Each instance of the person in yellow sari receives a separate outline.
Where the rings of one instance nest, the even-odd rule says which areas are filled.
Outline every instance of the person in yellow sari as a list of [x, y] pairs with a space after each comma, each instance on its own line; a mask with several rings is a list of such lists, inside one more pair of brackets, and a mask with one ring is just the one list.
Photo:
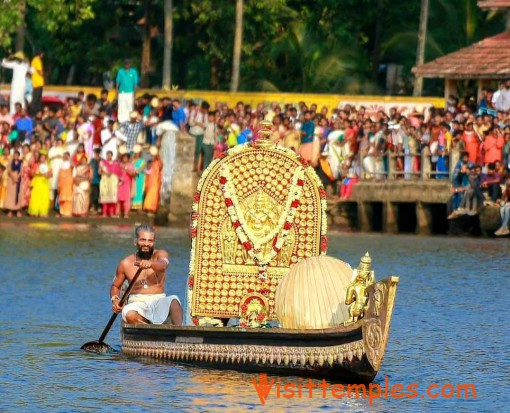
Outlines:
[[72, 217], [73, 199], [73, 184], [74, 180], [73, 175], [73, 168], [71, 163], [69, 151], [63, 154], [63, 159], [61, 163], [59, 168], [58, 183], [58, 190], [59, 210], [60, 216], [65, 217]]
[[163, 166], [159, 156], [158, 148], [153, 146], [150, 150], [153, 159], [147, 167], [145, 185], [145, 197], [142, 209], [148, 213], [156, 213], [158, 209], [162, 179], [161, 175]]
[[32, 174], [30, 199], [28, 207], [28, 215], [35, 216], [47, 217], [50, 209], [50, 184], [51, 170], [47, 162], [47, 158], [45, 154], [34, 154], [35, 158], [35, 162], [32, 166]]

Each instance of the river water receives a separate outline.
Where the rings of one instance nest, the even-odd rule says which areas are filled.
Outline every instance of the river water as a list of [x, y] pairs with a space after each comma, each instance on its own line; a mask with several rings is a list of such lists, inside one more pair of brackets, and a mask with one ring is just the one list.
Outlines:
[[[262, 406], [252, 383], [255, 375], [226, 371], [217, 371], [126, 358], [119, 354], [95, 355], [82, 352], [79, 347], [85, 342], [97, 339], [111, 314], [108, 290], [117, 262], [134, 249], [132, 227], [65, 224], [33, 224], [21, 225], [1, 224], [0, 229], [0, 294], [2, 301], [0, 316], [0, 411], [94, 412], [119, 410], [124, 412], [181, 411], [239, 412], [248, 411], [279, 411], [306, 412], [323, 411], [362, 412], [471, 411], [475, 412], [508, 411], [505, 392], [509, 390], [510, 376], [508, 321], [509, 262], [510, 244], [507, 240], [347, 234], [330, 234], [329, 254], [355, 265], [366, 250], [371, 253], [377, 280], [389, 275], [400, 275], [400, 280], [387, 351], [375, 383], [385, 385], [417, 383], [420, 395], [433, 383], [440, 385], [471, 383], [476, 386], [476, 399], [452, 398], [381, 398], [372, 402], [362, 398], [336, 399], [329, 392], [324, 399], [318, 391], [311, 400], [305, 392], [301, 398], [285, 399], [272, 391]], [[171, 252], [171, 264], [167, 281], [167, 292], [184, 298], [189, 254], [189, 242], [185, 231], [162, 228], [157, 231], [157, 246]], [[105, 341], [120, 349], [118, 321]], [[282, 385], [299, 379], [290, 377], [281, 380]], [[433, 395], [441, 393], [441, 388], [430, 391]]]

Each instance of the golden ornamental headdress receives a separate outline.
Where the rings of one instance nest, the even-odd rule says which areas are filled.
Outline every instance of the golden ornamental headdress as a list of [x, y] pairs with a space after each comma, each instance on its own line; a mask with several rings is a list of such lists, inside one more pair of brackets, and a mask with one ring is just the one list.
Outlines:
[[258, 132], [258, 138], [255, 142], [256, 146], [262, 148], [267, 148], [275, 145], [272, 139], [273, 131], [273, 122], [266, 120], [264, 120], [259, 123], [260, 128]]
[[360, 263], [358, 267], [358, 273], [369, 273], [371, 270], [371, 257], [370, 257], [368, 252], [366, 252], [366, 254], [361, 258]]

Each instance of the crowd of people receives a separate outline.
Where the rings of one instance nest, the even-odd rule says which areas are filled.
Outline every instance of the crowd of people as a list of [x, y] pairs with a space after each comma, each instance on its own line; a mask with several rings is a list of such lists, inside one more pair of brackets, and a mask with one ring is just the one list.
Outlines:
[[0, 146], [0, 208], [6, 211], [9, 216], [21, 216], [25, 214], [46, 217], [53, 211], [61, 217], [97, 215], [108, 217], [129, 217], [130, 211], [143, 211], [151, 215], [158, 211], [162, 177], [163, 163], [160, 156], [154, 129], [155, 123], [143, 122], [140, 112], [133, 110], [127, 122], [118, 122], [113, 112], [113, 107], [107, 100], [99, 102], [95, 95], [89, 95], [80, 100], [84, 94], [80, 93], [78, 97], [69, 99], [66, 105], [58, 109], [46, 106], [32, 118], [21, 104], [15, 103], [13, 115], [9, 114], [7, 102], [0, 102], [0, 121], [1, 125]]
[[[503, 223], [497, 235], [506, 235], [508, 230], [508, 179], [510, 164], [510, 79], [503, 83], [496, 92], [485, 91], [481, 101], [470, 98], [460, 101], [451, 96], [445, 109], [401, 110], [394, 106], [387, 111], [346, 104], [337, 108], [319, 107], [302, 101], [294, 104], [260, 103], [255, 106], [239, 102], [233, 107], [218, 101], [213, 106], [202, 100], [184, 102], [168, 97], [160, 98], [147, 94], [135, 98], [138, 75], [128, 59], [117, 74], [115, 99], [110, 102], [108, 89], [98, 96], [81, 92], [68, 98], [63, 107], [42, 106], [40, 110], [30, 101], [13, 102], [13, 92], [9, 103], [0, 101], [0, 166], [4, 171], [0, 187], [0, 207], [12, 214], [46, 215], [54, 208], [61, 216], [96, 214], [127, 217], [132, 209], [154, 213], [157, 209], [165, 156], [158, 156], [162, 132], [170, 125], [176, 132], [189, 133], [195, 142], [193, 171], [200, 175], [213, 159], [229, 148], [256, 139], [260, 121], [267, 120], [273, 122], [273, 141], [295, 151], [315, 168], [330, 197], [350, 198], [353, 186], [361, 179], [386, 179], [392, 175], [402, 179], [414, 179], [422, 175], [424, 159], [429, 163], [431, 179], [452, 179], [452, 218], [465, 214], [475, 214], [484, 202], [500, 205]], [[37, 70], [24, 64], [25, 75]]]
[[[205, 101], [200, 107], [191, 103], [185, 112], [189, 131], [195, 138], [195, 169], [198, 173], [209, 164], [216, 151], [256, 139], [259, 121], [266, 119], [273, 122], [273, 138], [276, 143], [294, 150], [314, 166], [330, 197], [350, 198], [353, 186], [361, 179], [383, 180], [391, 176], [408, 180], [423, 177], [434, 179], [452, 179], [452, 212], [449, 218], [477, 214], [483, 204], [501, 207], [502, 225], [495, 235], [508, 235], [510, 214], [510, 113], [499, 105], [510, 105], [510, 80], [501, 85], [498, 98], [489, 92], [478, 104], [472, 97], [460, 102], [454, 99], [443, 109], [431, 107], [420, 112], [414, 109], [404, 113], [395, 107], [388, 110], [372, 110], [347, 104], [332, 110], [312, 104], [308, 107], [304, 102], [280, 106], [276, 103], [268, 105], [260, 104], [254, 108], [239, 102], [233, 109], [217, 103], [214, 112]], [[430, 171], [425, 175], [422, 170], [426, 162]]]
[[[129, 140], [126, 135], [137, 121], [138, 112], [133, 112], [131, 121], [114, 129], [114, 121], [101, 119], [97, 132], [93, 125], [96, 119], [92, 116], [73, 127], [61, 127], [61, 120], [50, 108], [49, 115], [28, 134], [20, 139], [14, 126], [18, 120], [13, 119], [11, 131], [3, 136], [1, 147], [0, 166], [0, 206], [10, 216], [21, 216], [25, 213], [32, 216], [47, 216], [53, 211], [63, 217], [96, 215], [127, 218], [132, 210], [154, 214], [158, 209], [161, 184], [162, 163], [157, 146], [146, 145], [142, 134], [131, 147], [125, 144]], [[57, 120], [55, 128], [50, 125], [54, 116]]]
[[42, 97], [43, 82], [36, 80], [42, 70], [42, 52], [34, 58], [30, 66], [23, 54], [18, 52], [10, 58], [2, 60], [2, 66], [14, 70], [10, 97], [0, 97], [0, 208], [10, 216], [21, 216], [25, 214], [45, 217], [53, 212], [62, 217], [94, 215], [108, 217], [129, 217], [130, 211], [143, 211], [148, 214], [154, 214], [158, 211], [164, 165], [159, 154], [162, 135], [165, 131], [165, 114], [160, 112], [159, 102], [146, 104], [144, 96], [135, 106], [134, 95], [138, 79], [135, 70], [130, 68], [130, 62], [126, 61], [118, 76], [116, 98], [114, 102], [108, 101], [108, 91], [103, 90], [100, 96], [80, 92], [75, 96], [69, 97], [64, 105], [44, 104]]

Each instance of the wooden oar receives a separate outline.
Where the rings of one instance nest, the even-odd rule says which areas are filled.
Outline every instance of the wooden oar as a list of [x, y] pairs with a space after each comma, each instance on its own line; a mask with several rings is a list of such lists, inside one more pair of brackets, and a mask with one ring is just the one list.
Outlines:
[[[100, 353], [104, 352], [113, 351], [113, 348], [104, 342], [105, 338], [115, 321], [118, 314], [114, 312], [102, 333], [99, 339], [95, 341], [88, 342], [81, 346], [81, 349], [90, 352]], [[119, 306], [123, 306], [127, 299], [134, 285], [142, 271], [142, 268], [139, 268], [135, 274], [127, 289], [119, 302]]]

